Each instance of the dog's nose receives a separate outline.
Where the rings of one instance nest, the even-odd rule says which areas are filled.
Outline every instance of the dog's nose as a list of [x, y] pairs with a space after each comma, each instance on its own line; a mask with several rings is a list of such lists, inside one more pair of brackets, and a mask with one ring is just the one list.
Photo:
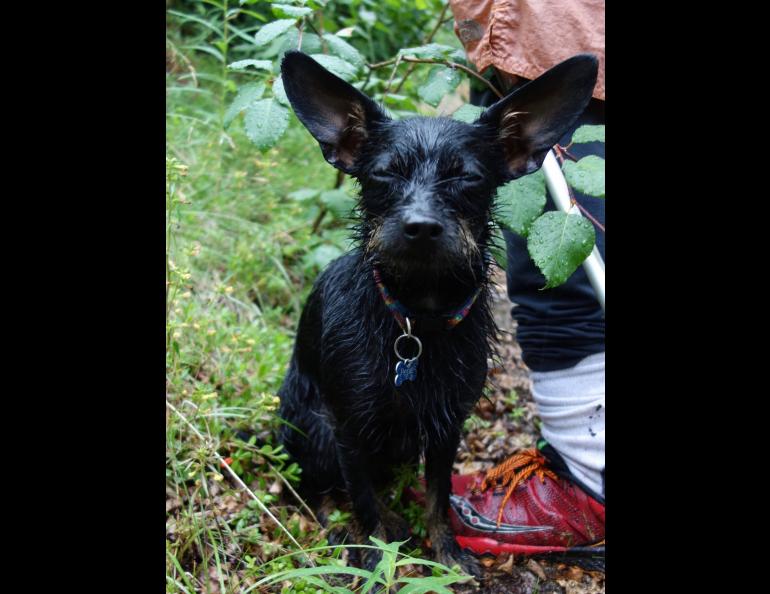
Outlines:
[[403, 230], [405, 238], [412, 242], [420, 242], [434, 240], [440, 237], [443, 232], [443, 226], [435, 219], [421, 215], [414, 214], [406, 217], [403, 222]]

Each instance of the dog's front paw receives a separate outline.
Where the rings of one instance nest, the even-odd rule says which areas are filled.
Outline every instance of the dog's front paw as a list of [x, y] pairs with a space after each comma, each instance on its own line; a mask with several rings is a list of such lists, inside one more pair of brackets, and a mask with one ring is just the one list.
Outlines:
[[482, 573], [481, 566], [476, 558], [471, 554], [461, 549], [457, 543], [453, 541], [453, 544], [444, 547], [436, 553], [436, 560], [441, 563], [449, 567], [459, 566], [464, 573], [471, 575], [476, 578], [482, 578]]
[[362, 549], [361, 558], [361, 568], [372, 573], [382, 558], [382, 551], [378, 549]]
[[394, 511], [387, 508], [383, 507], [381, 511], [382, 521], [385, 531], [386, 537], [386, 542], [400, 541], [404, 541], [410, 538], [410, 530], [408, 522]]

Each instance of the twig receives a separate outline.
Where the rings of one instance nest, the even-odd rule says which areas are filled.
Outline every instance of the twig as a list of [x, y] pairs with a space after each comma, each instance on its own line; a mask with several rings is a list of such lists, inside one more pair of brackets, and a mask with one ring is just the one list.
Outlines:
[[316, 35], [318, 35], [320, 39], [322, 53], [327, 54], [328, 52], [326, 41], [324, 40], [322, 31], [324, 30], [321, 28], [320, 32], [315, 27], [310, 20], [306, 20], [308, 17], [303, 17], [304, 23], [308, 25]]
[[[605, 227], [600, 223], [581, 205], [575, 199], [571, 188], [568, 184], [567, 187], [569, 193], [571, 204], [575, 206], [595, 225], [603, 232], [605, 232]], [[558, 160], [561, 166], [564, 162], [564, 156], [561, 152], [566, 152], [558, 144], [554, 146], [554, 151]]]
[[563, 153], [564, 157], [565, 156], [576, 163], [578, 160], [577, 158], [570, 153], [569, 153], [567, 149], [571, 146], [573, 146], [571, 142], [567, 147], [563, 147], [559, 145], [556, 145], [556, 148]]
[[396, 61], [397, 58], [392, 58], [381, 62], [367, 65], [371, 69], [375, 69], [386, 66], [392, 64]]
[[[449, 7], [448, 2], [442, 10], [434, 27], [424, 40], [423, 45], [429, 44], [441, 26], [446, 22], [444, 18]], [[407, 70], [398, 85], [394, 91], [394, 94], [398, 94], [406, 80], [415, 69], [415, 64], [409, 64]], [[450, 20], [454, 17], [451, 17], [447, 20]]]
[[303, 31], [305, 22], [305, 18], [303, 18], [300, 22], [298, 26], [298, 45], [297, 50], [301, 50], [302, 44]]
[[579, 210], [590, 220], [603, 232], [605, 232], [604, 226], [600, 223], [581, 205], [571, 196], [572, 204], [578, 207]]
[[402, 57], [400, 54], [397, 58], [392, 70], [382, 97], [382, 101], [384, 101], [385, 97], [388, 93], [390, 89], [393, 79], [400, 64]]
[[497, 98], [502, 98], [503, 94], [489, 81], [474, 71], [463, 65], [452, 61], [446, 60], [423, 59], [404, 56], [400, 56], [382, 62], [368, 65], [370, 69], [374, 69], [386, 66], [392, 64], [398, 60], [401, 60], [405, 62], [444, 65], [448, 67], [458, 69], [477, 79], [483, 83], [499, 97]]
[[[253, 500], [257, 502], [258, 507], [272, 519], [281, 529], [298, 549], [304, 553], [304, 549], [292, 535], [264, 504], [249, 488], [224, 460], [220, 454], [214, 450], [211, 451], [213, 455], [241, 488], [247, 492]], [[207, 440], [190, 421], [166, 399], [166, 404], [193, 432], [204, 444]], [[308, 561], [310, 565], [315, 567], [314, 563], [310, 557], [306, 555]]]
[[405, 57], [402, 59], [407, 62], [420, 63], [425, 63], [442, 64], [452, 68], [458, 69], [477, 79], [490, 88], [499, 98], [503, 98], [504, 95], [489, 81], [471, 69], [461, 64], [447, 60], [434, 60]]
[[[395, 63], [395, 65], [388, 82], [385, 95], [389, 92], [391, 83], [394, 77], [396, 70], [402, 61], [410, 63], [408, 68], [403, 77], [394, 91], [395, 94], [398, 94], [409, 75], [413, 72], [415, 68], [414, 64], [420, 63], [433, 64], [442, 64], [452, 68], [457, 68], [476, 78], [489, 87], [500, 99], [503, 95], [492, 83], [472, 70], [460, 64], [446, 60], [419, 59], [407, 57], [400, 54], [397, 57], [381, 62], [369, 65], [369, 75], [371, 70], [386, 66]], [[449, 7], [448, 2], [443, 8], [434, 27], [424, 40], [423, 45], [430, 43], [435, 35], [443, 24], [453, 18], [451, 15], [448, 20], [444, 18]]]
[[281, 473], [275, 469], [273, 465], [268, 461], [266, 462], [272, 470], [276, 473], [283, 483], [300, 503], [304, 508], [310, 515], [315, 522], [320, 526], [321, 524], [312, 510], [291, 485]]
[[[324, 217], [328, 211], [327, 211], [326, 207], [322, 205], [319, 213], [314, 221], [311, 229], [311, 233], [316, 234]], [[335, 182], [334, 189], [340, 188], [344, 181], [345, 175], [344, 171], [338, 170]]]
[[362, 92], [366, 92], [366, 88], [368, 85], [370, 81], [372, 70], [368, 68], [367, 69], [366, 78], [361, 88]]
[[324, 31], [323, 12], [319, 10], [318, 15], [318, 31], [314, 30], [320, 39], [322, 49], [322, 53], [326, 54], [328, 51], [327, 44], [324, 38]]
[[394, 91], [394, 94], [398, 94], [406, 80], [415, 69], [415, 65], [410, 63], [401, 80]]
[[311, 229], [311, 234], [316, 234], [325, 215], [327, 211], [325, 207], [322, 206], [320, 211], [313, 223]]
[[[424, 45], [430, 43], [437, 32], [441, 26], [445, 22], [444, 18], [449, 7], [448, 2], [443, 8], [439, 16], [436, 24], [429, 34], [423, 42]], [[452, 16], [447, 20], [451, 20]]]

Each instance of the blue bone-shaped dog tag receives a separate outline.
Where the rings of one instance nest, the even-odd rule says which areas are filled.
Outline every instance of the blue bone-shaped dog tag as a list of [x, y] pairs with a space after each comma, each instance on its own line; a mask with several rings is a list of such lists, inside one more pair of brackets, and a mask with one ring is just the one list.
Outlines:
[[404, 361], [399, 361], [396, 365], [395, 369], [396, 373], [395, 378], [395, 384], [398, 388], [404, 381], [414, 381], [416, 378], [416, 373], [419, 359], [415, 358]]

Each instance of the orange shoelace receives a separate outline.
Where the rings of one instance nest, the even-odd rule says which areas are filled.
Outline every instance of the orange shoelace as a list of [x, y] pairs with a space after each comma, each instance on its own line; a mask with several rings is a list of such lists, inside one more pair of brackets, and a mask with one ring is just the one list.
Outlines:
[[546, 459], [540, 454], [538, 450], [534, 448], [515, 454], [497, 466], [487, 472], [480, 487], [482, 492], [492, 486], [501, 487], [508, 487], [504, 497], [500, 505], [497, 518], [497, 526], [499, 527], [502, 521], [504, 507], [516, 488], [534, 474], [544, 483], [546, 475], [554, 480], [558, 480], [556, 475], [550, 470], [545, 467]]

